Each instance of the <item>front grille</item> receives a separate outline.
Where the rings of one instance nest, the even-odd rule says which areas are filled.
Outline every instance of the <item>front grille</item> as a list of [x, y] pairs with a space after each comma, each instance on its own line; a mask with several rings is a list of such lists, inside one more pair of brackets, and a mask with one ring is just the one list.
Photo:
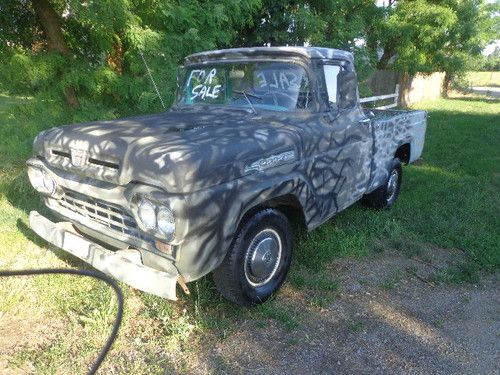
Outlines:
[[112, 205], [106, 202], [71, 191], [67, 190], [62, 198], [56, 201], [60, 206], [73, 212], [80, 216], [105, 226], [113, 230], [149, 243], [154, 243], [153, 239], [141, 232], [134, 218], [122, 208], [118, 206]]

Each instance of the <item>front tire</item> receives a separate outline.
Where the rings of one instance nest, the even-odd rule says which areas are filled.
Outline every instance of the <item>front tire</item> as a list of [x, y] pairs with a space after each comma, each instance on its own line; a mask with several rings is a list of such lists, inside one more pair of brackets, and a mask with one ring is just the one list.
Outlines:
[[278, 290], [285, 278], [290, 265], [293, 243], [291, 226], [286, 216], [278, 210], [269, 208], [258, 212], [242, 225], [223, 262], [213, 273], [213, 277], [218, 290], [224, 297], [233, 302], [242, 305], [252, 305], [262, 303]]
[[363, 202], [367, 205], [379, 209], [389, 208], [393, 206], [397, 198], [398, 198], [402, 181], [402, 167], [399, 159], [395, 158], [392, 162], [388, 177], [384, 184], [364, 197]]

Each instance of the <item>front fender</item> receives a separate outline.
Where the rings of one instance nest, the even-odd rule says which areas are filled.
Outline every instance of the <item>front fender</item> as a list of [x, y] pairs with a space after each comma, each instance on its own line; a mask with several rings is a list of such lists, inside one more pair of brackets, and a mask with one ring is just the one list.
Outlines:
[[301, 174], [279, 175], [269, 178], [259, 172], [240, 179], [188, 195], [185, 199], [190, 229], [179, 251], [179, 259], [177, 267], [186, 281], [192, 281], [210, 272], [218, 266], [223, 260], [237, 231], [239, 225], [244, 216], [250, 210], [272, 199], [291, 194], [296, 197], [303, 210], [307, 226], [312, 227], [321, 220], [320, 213], [313, 191]]

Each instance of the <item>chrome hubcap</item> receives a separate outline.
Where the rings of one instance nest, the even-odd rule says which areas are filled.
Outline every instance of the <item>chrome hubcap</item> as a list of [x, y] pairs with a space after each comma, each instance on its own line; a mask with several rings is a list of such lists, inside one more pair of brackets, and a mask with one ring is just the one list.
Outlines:
[[398, 172], [395, 168], [391, 173], [387, 183], [387, 201], [391, 201], [393, 198], [395, 194], [397, 189], [398, 176]]
[[281, 239], [278, 233], [272, 229], [264, 229], [255, 236], [250, 244], [245, 256], [245, 262], [244, 266], [245, 276], [247, 280], [252, 286], [257, 287], [264, 285], [273, 278], [278, 268], [281, 259], [282, 249]]

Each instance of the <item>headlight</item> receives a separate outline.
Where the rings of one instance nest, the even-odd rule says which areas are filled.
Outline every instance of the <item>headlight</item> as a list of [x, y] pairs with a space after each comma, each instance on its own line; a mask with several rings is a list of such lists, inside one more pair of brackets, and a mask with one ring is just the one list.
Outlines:
[[156, 208], [154, 204], [148, 200], [142, 199], [138, 207], [138, 214], [139, 218], [144, 226], [148, 229], [156, 229]]
[[174, 240], [175, 230], [175, 219], [171, 210], [167, 207], [163, 205], [154, 203], [148, 199], [141, 198], [137, 206], [137, 218], [143, 229], [168, 242]]
[[158, 211], [157, 216], [157, 224], [158, 230], [162, 232], [165, 237], [167, 241], [171, 241], [173, 239], [175, 231], [175, 221], [174, 217], [172, 213], [169, 209], [165, 207], [161, 207]]
[[56, 183], [52, 177], [47, 173], [44, 173], [43, 184], [44, 187], [49, 194], [52, 195], [55, 193], [57, 187]]
[[40, 168], [30, 166], [28, 169], [28, 175], [31, 183], [34, 188], [38, 191], [44, 194], [53, 195], [57, 192], [57, 185], [55, 181], [50, 174]]

